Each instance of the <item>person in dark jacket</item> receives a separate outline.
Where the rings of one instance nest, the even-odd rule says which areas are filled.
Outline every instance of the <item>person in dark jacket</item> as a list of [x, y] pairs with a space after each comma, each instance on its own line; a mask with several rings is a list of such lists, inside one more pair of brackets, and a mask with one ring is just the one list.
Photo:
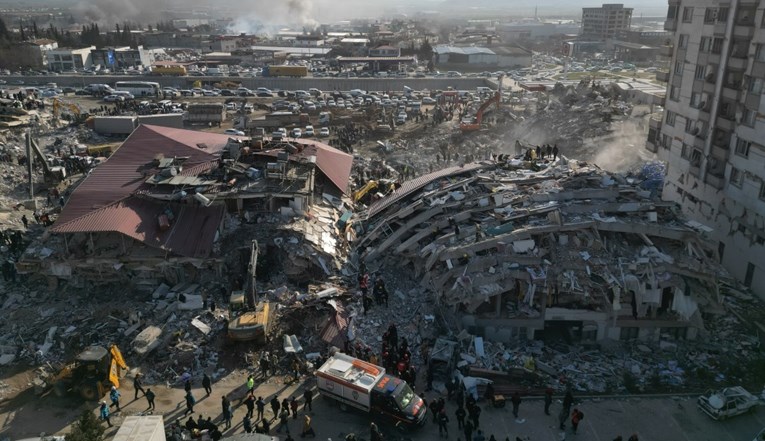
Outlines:
[[513, 408], [513, 414], [515, 418], [518, 418], [519, 407], [522, 401], [520, 394], [517, 391], [513, 393], [511, 400]]

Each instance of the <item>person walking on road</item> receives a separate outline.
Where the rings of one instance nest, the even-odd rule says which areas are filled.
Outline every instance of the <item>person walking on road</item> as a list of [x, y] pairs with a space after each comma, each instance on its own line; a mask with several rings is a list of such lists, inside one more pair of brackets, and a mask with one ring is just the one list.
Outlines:
[[292, 413], [293, 419], [297, 419], [298, 402], [295, 396], [294, 395], [291, 399], [290, 403], [290, 408]]
[[211, 380], [209, 376], [205, 373], [202, 380], [202, 384], [205, 390], [207, 396], [209, 397], [212, 391], [211, 384]]
[[257, 410], [257, 420], [259, 420], [263, 419], [264, 415], [265, 402], [262, 397], [258, 397], [257, 401], [255, 403]]
[[186, 406], [186, 410], [184, 413], [184, 417], [189, 413], [194, 413], [194, 406], [196, 402], [196, 401], [191, 392], [192, 391], [190, 391], [186, 393], [185, 398]]
[[251, 420], [249, 416], [245, 415], [243, 419], [243, 428], [246, 433], [252, 433], [253, 430]]
[[108, 427], [112, 427], [112, 425], [110, 421], [110, 417], [109, 408], [104, 400], [103, 402], [102, 400], [100, 407], [100, 418], [108, 423]]
[[479, 429], [479, 421], [481, 412], [481, 408], [476, 404], [474, 403], [468, 410], [468, 412], [472, 421], [472, 424], [475, 429]]
[[486, 439], [481, 430], [478, 430], [476, 435], [473, 437], [473, 441], [485, 441]]
[[137, 374], [136, 374], [134, 379], [133, 384], [135, 392], [134, 401], [138, 399], [138, 392], [140, 391], [145, 397], [146, 393], [142, 386], [142, 378], [140, 373], [139, 373]]
[[312, 392], [310, 389], [306, 389], [303, 395], [303, 397], [305, 401], [304, 410], [311, 411], [312, 411]]
[[274, 395], [274, 396], [270, 401], [270, 403], [274, 417], [270, 420], [275, 420], [278, 416], [279, 415], [280, 403], [276, 395]]
[[225, 424], [225, 428], [228, 429], [231, 427], [231, 423], [232, 415], [231, 406], [230, 402], [224, 394], [221, 401], [222, 409], [222, 416]]
[[439, 437], [444, 436], [448, 437], [448, 428], [447, 423], [450, 421], [446, 413], [446, 408], [440, 410], [438, 418], [439, 433]]
[[370, 435], [371, 441], [383, 441], [383, 436], [377, 426], [373, 421], [371, 424], [370, 422]]
[[247, 380], [246, 382], [246, 386], [249, 394], [251, 394], [253, 393], [255, 384], [254, 379], [252, 375], [249, 375]]
[[464, 423], [463, 430], [465, 435], [465, 439], [468, 440], [472, 440], [472, 435], [474, 428], [474, 427], [470, 420], [469, 420]]
[[455, 414], [457, 421], [458, 425], [458, 429], [463, 429], [464, 427], [464, 423], [466, 415], [466, 411], [461, 406], [456, 409]]
[[111, 403], [110, 407], [116, 407], [116, 411], [118, 412], [121, 410], [120, 405], [119, 399], [121, 395], [114, 385], [113, 387], [112, 385], [110, 392], [110, 397]]
[[269, 355], [267, 351], [261, 358], [260, 360], [260, 364], [261, 374], [264, 380], [268, 378], [269, 367]]
[[513, 393], [511, 400], [513, 408], [513, 414], [515, 418], [518, 418], [519, 407], [522, 401], [520, 395], [517, 391]]
[[315, 438], [317, 436], [316, 435], [311, 423], [311, 417], [307, 415], [304, 415], [303, 429], [300, 436], [303, 437], [310, 435], [310, 436]]
[[148, 410], [154, 410], [155, 408], [155, 402], [154, 404], [155, 395], [151, 388], [147, 388], [146, 393], [145, 391], [144, 395], [147, 400], [148, 404]]
[[563, 406], [561, 411], [559, 415], [559, 424], [560, 422], [559, 430], [565, 430], [565, 422], [571, 410], [571, 407], [573, 404], [574, 399], [571, 391], [571, 387], [569, 386], [566, 391], [563, 401]]
[[287, 407], [283, 407], [279, 416], [280, 422], [279, 428], [278, 428], [277, 432], [281, 433], [282, 429], [285, 428], [287, 429], [287, 433], [289, 433], [289, 431], [288, 422], [290, 413], [288, 408]]
[[250, 394], [249, 393], [247, 397], [244, 402], [244, 403], [247, 409], [247, 411], [246, 415], [250, 418], [252, 418], [254, 412], [255, 404], [255, 400], [254, 395]]
[[552, 402], [553, 391], [552, 388], [548, 387], [545, 391], [544, 402], [544, 409], [545, 415], [550, 415], [549, 410], [550, 406]]
[[572, 431], [575, 435], [577, 432], [578, 426], [581, 421], [584, 417], [584, 414], [579, 410], [580, 409], [574, 408], [571, 419], [572, 425]]

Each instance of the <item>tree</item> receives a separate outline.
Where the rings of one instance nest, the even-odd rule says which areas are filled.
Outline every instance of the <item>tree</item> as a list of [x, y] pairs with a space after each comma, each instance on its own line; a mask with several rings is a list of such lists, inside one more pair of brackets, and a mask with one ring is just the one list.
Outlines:
[[5, 21], [0, 16], [0, 40], [10, 41], [12, 36], [6, 25]]
[[20, 37], [21, 41], [25, 41], [26, 39], [23, 22], [21, 19], [19, 23], [20, 29]]
[[77, 421], [72, 426], [71, 432], [65, 436], [65, 441], [103, 441], [105, 429], [100, 421], [91, 410], [85, 410]]
[[32, 29], [33, 35], [35, 39], [39, 38], [39, 33], [36, 21], [33, 20], [32, 25]]

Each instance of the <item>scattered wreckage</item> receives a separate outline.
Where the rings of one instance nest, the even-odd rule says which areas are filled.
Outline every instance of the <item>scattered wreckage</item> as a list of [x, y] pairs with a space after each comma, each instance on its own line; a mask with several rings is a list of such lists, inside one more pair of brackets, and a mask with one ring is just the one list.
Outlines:
[[697, 399], [697, 405], [699, 409], [713, 419], [721, 421], [744, 413], [756, 410], [757, 406], [765, 404], [762, 399], [752, 394], [740, 386], [735, 386], [714, 391], [710, 390], [706, 392]]

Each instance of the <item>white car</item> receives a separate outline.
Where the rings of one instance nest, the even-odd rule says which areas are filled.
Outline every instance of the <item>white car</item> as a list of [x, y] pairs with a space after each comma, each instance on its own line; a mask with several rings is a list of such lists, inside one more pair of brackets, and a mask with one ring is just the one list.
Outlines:
[[322, 137], [328, 137], [330, 136], [330, 132], [328, 127], [322, 127], [319, 132], [319, 136]]
[[715, 420], [723, 420], [752, 410], [757, 406], [763, 404], [760, 400], [741, 386], [722, 388], [721, 390], [710, 390], [706, 392], [697, 399], [697, 405], [699, 409]]
[[302, 136], [302, 130], [299, 128], [293, 128], [291, 132], [291, 137], [296, 138], [301, 138]]
[[243, 136], [246, 134], [242, 131], [235, 129], [231, 128], [233, 129], [226, 129], [224, 132], [224, 134], [228, 135]]
[[113, 94], [111, 95], [107, 95], [102, 99], [106, 102], [121, 102], [125, 100], [125, 98], [119, 95], [115, 95]]
[[304, 136], [307, 137], [313, 137], [315, 133], [314, 134], [314, 129], [312, 125], [307, 125], [305, 128]]
[[423, 97], [422, 99], [422, 103], [425, 104], [436, 104], [437, 100], [431, 97]]

